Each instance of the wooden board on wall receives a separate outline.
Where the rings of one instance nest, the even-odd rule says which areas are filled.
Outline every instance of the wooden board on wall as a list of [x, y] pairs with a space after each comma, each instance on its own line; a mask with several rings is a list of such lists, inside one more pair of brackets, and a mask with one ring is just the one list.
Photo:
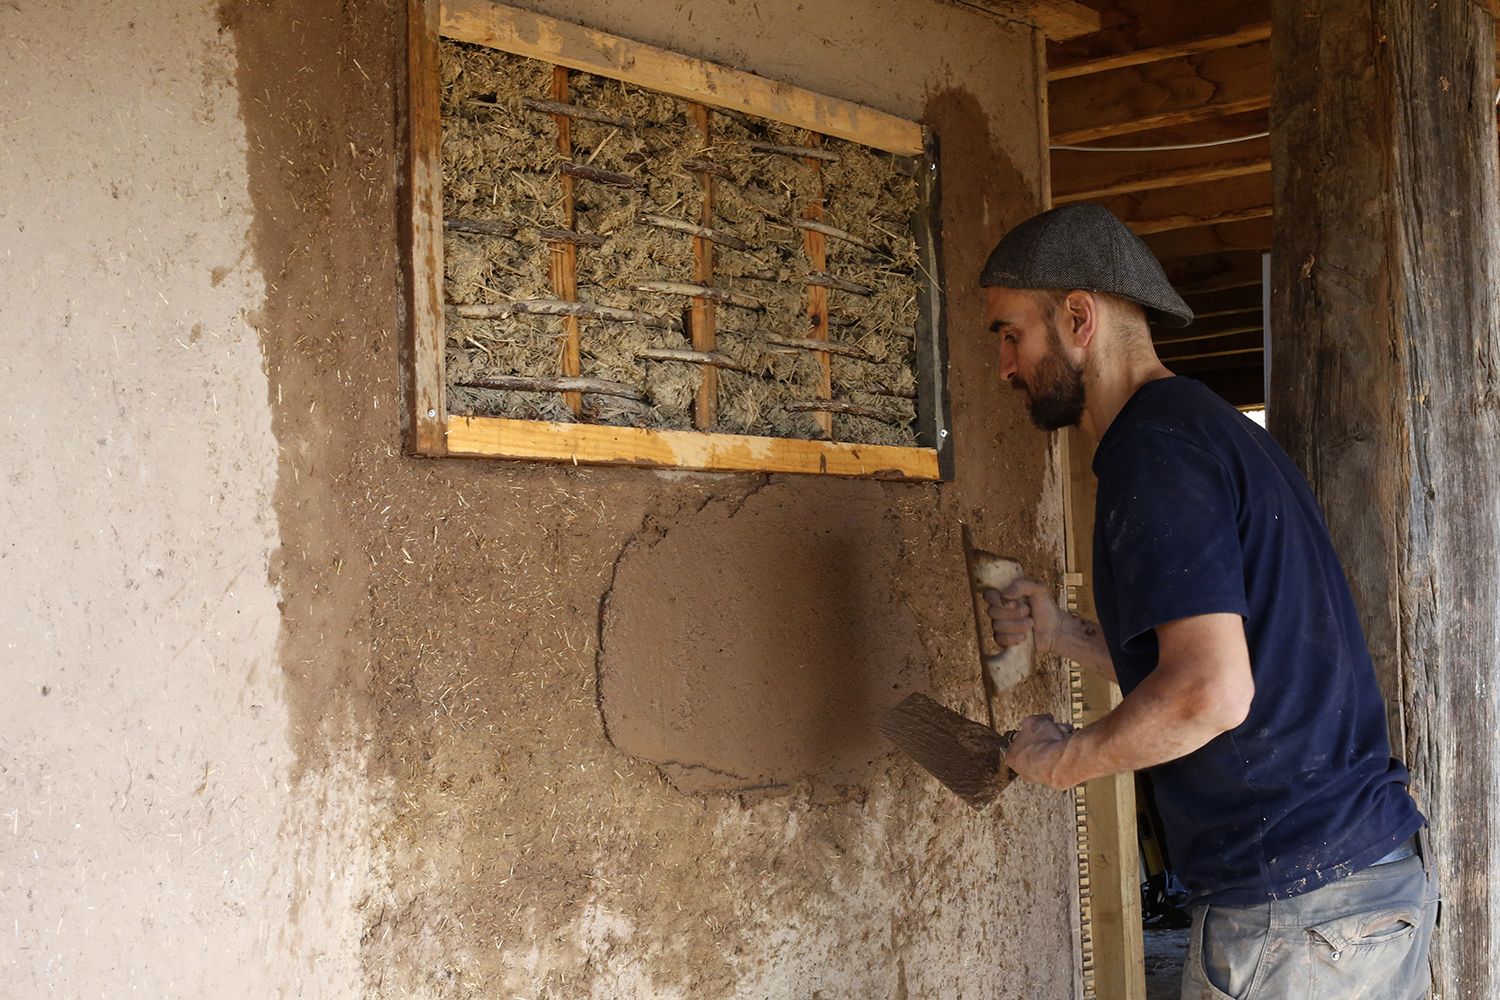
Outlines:
[[923, 147], [921, 127], [916, 123], [868, 107], [813, 92], [797, 86], [626, 39], [561, 20], [485, 0], [443, 0], [441, 30], [445, 36], [621, 80], [692, 101], [752, 114], [901, 155], [919, 155]]
[[447, 443], [450, 456], [519, 458], [561, 462], [730, 471], [814, 473], [896, 480], [936, 480], [939, 476], [937, 453], [931, 449], [780, 438], [648, 429], [585, 424], [565, 424], [503, 418], [451, 416]]
[[[1092, 780], [1085, 785], [1088, 869], [1090, 880], [1090, 928], [1093, 951], [1093, 975], [1097, 997], [1115, 1000], [1144, 1000], [1145, 992], [1134, 777], [1129, 773]], [[1064, 431], [1067, 570], [1078, 585], [1069, 588], [1076, 598], [1076, 611], [1082, 616], [1096, 621], [1092, 587], [1092, 558], [1095, 482], [1090, 466], [1095, 448], [1077, 428]], [[1092, 724], [1120, 702], [1119, 688], [1090, 671], [1081, 670], [1083, 702], [1080, 723]]]

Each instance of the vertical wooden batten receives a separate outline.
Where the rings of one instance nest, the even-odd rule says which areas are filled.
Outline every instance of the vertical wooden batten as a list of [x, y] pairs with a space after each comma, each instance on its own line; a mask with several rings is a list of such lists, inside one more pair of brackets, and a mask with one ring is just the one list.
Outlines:
[[[551, 243], [550, 271], [554, 291], [562, 301], [577, 301], [577, 245], [569, 240]], [[562, 319], [565, 333], [560, 362], [561, 374], [566, 377], [581, 375], [581, 323], [578, 317], [568, 316]], [[576, 226], [575, 177], [562, 173], [559, 177], [562, 186], [564, 227], [572, 231]], [[558, 149], [563, 160], [568, 161], [572, 158], [571, 120], [567, 115], [553, 115], [558, 131]], [[569, 103], [569, 69], [555, 65], [552, 76], [551, 99], [559, 103]], [[574, 390], [563, 393], [564, 400], [576, 417], [582, 413], [582, 395]]]
[[[807, 312], [810, 327], [809, 338], [815, 340], [828, 340], [828, 287], [809, 284], [807, 288]], [[820, 232], [809, 229], [803, 231], [804, 251], [814, 272], [827, 272], [826, 237]], [[822, 194], [821, 162], [809, 156], [804, 162], [813, 173], [817, 181], [818, 197], [804, 209], [803, 218], [822, 224], [825, 216]], [[826, 401], [832, 399], [831, 356], [827, 351], [818, 351], [817, 356], [821, 370], [819, 386], [819, 398]], [[813, 415], [824, 436], [832, 438], [833, 414], [828, 411], [813, 411]], [[809, 132], [807, 139], [809, 147], [821, 147], [823, 138], [820, 134]]]
[[1500, 844], [1492, 818], [1500, 798], [1497, 780], [1497, 608], [1500, 604], [1500, 316], [1493, 291], [1500, 283], [1500, 209], [1496, 206], [1495, 34], [1492, 16], [1475, 3], [1408, 4], [1394, 0], [1330, 0], [1311, 18], [1300, 1], [1274, 0], [1272, 21], [1273, 93], [1272, 156], [1277, 220], [1274, 238], [1271, 325], [1276, 331], [1268, 413], [1270, 427], [1314, 484], [1358, 606], [1388, 703], [1394, 749], [1411, 767], [1413, 792], [1432, 823], [1432, 842], [1444, 903], [1432, 955], [1434, 994], [1449, 1000], [1490, 998], [1500, 992], [1500, 932], [1493, 874], [1500, 862]]
[[440, 456], [446, 452], [446, 395], [443, 358], [445, 335], [443, 308], [443, 236], [439, 46], [439, 6], [436, 0], [407, 0], [407, 58], [405, 158], [407, 233], [403, 265], [409, 292], [407, 344], [410, 362], [406, 396], [405, 448], [414, 454]]
[[[714, 366], [700, 365], [701, 380], [695, 399], [694, 425], [701, 430], [711, 430], [717, 421], [719, 374]], [[712, 352], [716, 345], [716, 308], [712, 301], [702, 296], [695, 296], [690, 311], [691, 343], [695, 351]], [[694, 236], [694, 281], [701, 285], [712, 286], [715, 266], [715, 247], [713, 242], [701, 236]], [[701, 226], [710, 229], [714, 227], [714, 175], [701, 170], [697, 175], [703, 195], [700, 217]], [[712, 111], [702, 103], [692, 103], [690, 107], [692, 118], [706, 148], [712, 144]]]

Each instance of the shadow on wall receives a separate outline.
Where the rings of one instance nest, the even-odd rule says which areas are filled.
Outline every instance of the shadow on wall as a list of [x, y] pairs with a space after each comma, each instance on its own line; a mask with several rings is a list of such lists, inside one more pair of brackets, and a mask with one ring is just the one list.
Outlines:
[[644, 529], [621, 558], [605, 606], [598, 666], [599, 702], [608, 737], [623, 751], [656, 764], [680, 790], [696, 792], [762, 789], [807, 781], [825, 788], [860, 785], [889, 750], [875, 729], [879, 713], [926, 682], [927, 666], [912, 612], [897, 598], [898, 534], [879, 485], [858, 482], [797, 480], [776, 483], [751, 495], [742, 505], [713, 501], [689, 521], [655, 533]]

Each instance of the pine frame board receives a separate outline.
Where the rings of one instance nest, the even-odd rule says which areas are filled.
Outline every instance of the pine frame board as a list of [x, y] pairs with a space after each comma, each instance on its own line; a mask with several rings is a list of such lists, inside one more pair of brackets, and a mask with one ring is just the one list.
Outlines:
[[440, 33], [447, 38], [477, 44], [638, 85], [690, 101], [764, 117], [900, 155], [915, 156], [923, 152], [922, 125], [884, 112], [761, 76], [487, 0], [442, 0]]
[[574, 424], [494, 417], [454, 416], [448, 418], [447, 455], [465, 457], [527, 459], [578, 464], [600, 464], [711, 471], [805, 473], [890, 480], [931, 481], [939, 478], [937, 451], [930, 449], [688, 431], [658, 430], [597, 424]]

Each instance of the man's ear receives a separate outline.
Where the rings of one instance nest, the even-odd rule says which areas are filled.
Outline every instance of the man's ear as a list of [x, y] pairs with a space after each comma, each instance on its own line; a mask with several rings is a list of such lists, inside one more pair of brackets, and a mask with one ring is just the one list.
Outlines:
[[1075, 290], [1068, 293], [1064, 303], [1068, 318], [1069, 346], [1080, 349], [1086, 349], [1091, 345], [1102, 318], [1101, 313], [1102, 303], [1093, 293], [1081, 290]]

